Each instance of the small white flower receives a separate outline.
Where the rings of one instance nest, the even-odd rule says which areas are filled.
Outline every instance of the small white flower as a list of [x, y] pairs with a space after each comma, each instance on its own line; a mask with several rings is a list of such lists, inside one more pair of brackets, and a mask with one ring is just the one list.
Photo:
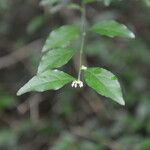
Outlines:
[[83, 82], [79, 80], [76, 80], [72, 82], [71, 86], [77, 88], [79, 86], [81, 89], [83, 86]]
[[83, 83], [84, 82], [80, 81], [79, 86], [81, 89], [83, 87]]
[[81, 69], [84, 70], [88, 69], [87, 68], [86, 66], [82, 65]]

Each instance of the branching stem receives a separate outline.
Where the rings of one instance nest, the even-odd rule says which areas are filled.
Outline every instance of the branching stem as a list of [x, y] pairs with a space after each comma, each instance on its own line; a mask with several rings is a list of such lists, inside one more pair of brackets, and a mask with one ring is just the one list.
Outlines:
[[81, 16], [81, 37], [82, 35], [81, 39], [82, 37], [81, 41], [80, 54], [79, 58], [80, 56], [79, 61], [79, 65], [78, 80], [82, 79], [81, 78], [82, 64], [83, 51], [84, 49], [85, 40], [86, 32], [85, 28], [86, 16], [86, 10], [84, 2], [82, 5]]

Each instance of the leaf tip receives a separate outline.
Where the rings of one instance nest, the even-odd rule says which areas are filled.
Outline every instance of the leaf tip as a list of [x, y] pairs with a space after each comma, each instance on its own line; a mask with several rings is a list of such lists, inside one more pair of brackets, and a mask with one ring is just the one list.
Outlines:
[[135, 38], [135, 34], [132, 32], [131, 31], [129, 35], [131, 38]]
[[42, 71], [40, 67], [38, 67], [37, 72], [37, 74], [42, 73], [43, 69]]
[[19, 89], [16, 95], [18, 96], [22, 95], [20, 90]]
[[26, 93], [25, 88], [24, 90], [24, 85], [23, 87], [19, 89], [16, 95], [19, 96], [24, 95], [22, 94]]
[[121, 98], [119, 102], [120, 105], [125, 106], [125, 102], [123, 98]]

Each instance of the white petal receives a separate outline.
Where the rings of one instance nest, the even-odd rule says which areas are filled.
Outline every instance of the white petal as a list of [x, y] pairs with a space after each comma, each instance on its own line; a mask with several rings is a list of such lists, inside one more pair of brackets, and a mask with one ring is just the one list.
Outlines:
[[71, 85], [73, 88], [75, 84], [75, 81], [73, 81]]
[[75, 84], [74, 87], [77, 88], [77, 84]]
[[82, 65], [81, 69], [84, 70], [88, 69], [87, 68], [86, 66]]
[[81, 87], [79, 88], [83, 87], [83, 82], [80, 82], [79, 86]]

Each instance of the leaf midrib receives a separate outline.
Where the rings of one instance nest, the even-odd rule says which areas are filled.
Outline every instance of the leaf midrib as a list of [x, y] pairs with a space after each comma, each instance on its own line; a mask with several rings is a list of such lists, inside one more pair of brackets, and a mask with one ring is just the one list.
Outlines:
[[55, 78], [58, 78], [50, 81], [47, 81], [41, 84], [37, 84], [35, 87], [39, 86], [39, 85], [43, 86], [41, 85], [46, 84], [50, 82], [51, 83], [56, 82], [62, 80], [63, 81], [67, 81], [68, 79], [67, 78], [61, 79], [57, 77]]
[[[55, 66], [57, 67], [52, 67], [52, 65], [56, 63], [58, 59], [59, 59], [63, 56], [66, 57], [67, 56], [68, 58], [68, 54], [70, 57], [72, 53], [73, 55], [74, 51], [70, 49], [70, 52], [69, 50], [64, 52], [66, 53], [63, 55], [60, 53], [55, 54], [59, 57], [58, 58], [54, 60], [54, 62], [48, 65], [46, 65], [45, 69], [40, 69], [39, 73], [40, 72], [41, 72], [47, 69], [47, 68], [51, 69], [56, 68], [62, 65]], [[46, 58], [41, 61], [45, 62], [43, 61], [48, 60], [48, 55]], [[45, 64], [44, 62], [43, 64]], [[50, 55], [51, 55], [51, 54], [50, 53]], [[54, 56], [55, 56], [55, 55], [54, 54]], [[68, 59], [68, 61], [69, 61], [69, 60]], [[65, 60], [65, 62], [66, 62], [66, 61]], [[41, 64], [42, 64], [42, 63], [41, 62]]]

